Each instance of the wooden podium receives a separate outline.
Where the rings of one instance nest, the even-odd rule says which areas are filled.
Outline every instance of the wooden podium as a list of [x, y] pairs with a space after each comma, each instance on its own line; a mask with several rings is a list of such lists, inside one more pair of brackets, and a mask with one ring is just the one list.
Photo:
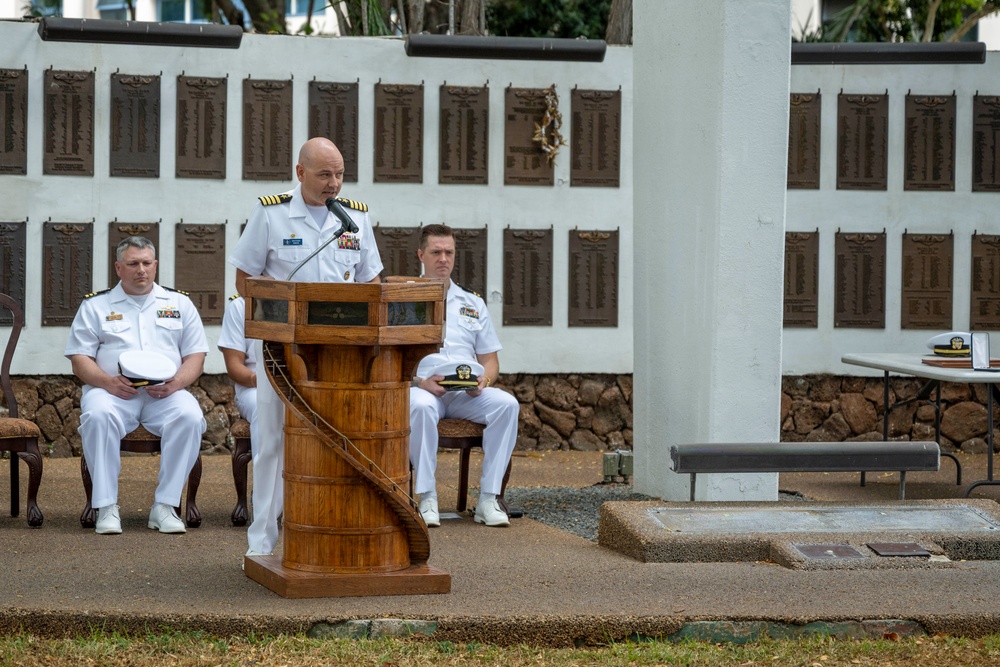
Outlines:
[[444, 282], [412, 278], [390, 278], [382, 284], [328, 284], [251, 279], [247, 281], [245, 336], [263, 340], [264, 358], [257, 361], [285, 405], [284, 530], [283, 556], [245, 556], [244, 574], [283, 597], [294, 598], [448, 593], [451, 585], [449, 574], [427, 565], [430, 552], [428, 530], [412, 497], [408, 456], [410, 380], [420, 358], [439, 350], [444, 334]]

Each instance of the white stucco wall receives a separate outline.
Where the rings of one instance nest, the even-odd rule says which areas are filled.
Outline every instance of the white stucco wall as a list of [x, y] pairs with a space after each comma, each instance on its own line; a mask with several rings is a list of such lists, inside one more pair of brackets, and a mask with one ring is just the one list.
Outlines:
[[[789, 190], [787, 194], [787, 231], [820, 231], [818, 329], [785, 329], [783, 375], [828, 372], [852, 375], [868, 374], [862, 368], [840, 364], [841, 355], [852, 352], [926, 351], [926, 341], [935, 331], [901, 329], [901, 246], [903, 233], [954, 233], [953, 329], [969, 331], [971, 234], [975, 233], [1000, 234], [1000, 193], [971, 192], [972, 166], [972, 110], [974, 94], [1000, 95], [1000, 53], [989, 52], [984, 65], [806, 66], [792, 67], [791, 92], [822, 92], [820, 190]], [[838, 229], [844, 232], [887, 232], [885, 329], [834, 328], [834, 236]], [[889, 94], [887, 191], [836, 190], [836, 152], [837, 98], [842, 89], [846, 93]], [[919, 192], [903, 190], [906, 93], [950, 95], [956, 93], [956, 163], [954, 192]]]
[[[17, 374], [70, 373], [69, 363], [62, 357], [68, 327], [41, 327], [41, 227], [44, 221], [94, 222], [94, 289], [106, 288], [108, 222], [160, 220], [160, 283], [173, 284], [174, 226], [179, 223], [227, 224], [227, 244], [231, 249], [256, 196], [282, 192], [293, 187], [292, 172], [287, 183], [242, 181], [241, 79], [294, 79], [293, 144], [296, 148], [307, 139], [308, 80], [359, 81], [359, 182], [345, 184], [342, 195], [370, 204], [373, 222], [386, 226], [415, 226], [443, 221], [457, 228], [489, 228], [487, 299], [502, 342], [501, 363], [504, 372], [589, 372], [628, 373], [632, 371], [632, 131], [631, 48], [610, 47], [603, 63], [565, 63], [407, 58], [402, 40], [245, 35], [240, 50], [175, 48], [42, 42], [31, 23], [0, 22], [0, 39], [5, 45], [0, 67], [29, 69], [28, 174], [0, 177], [0, 221], [29, 221], [26, 310], [27, 326], [11, 371]], [[556, 159], [554, 187], [503, 186], [504, 89], [509, 86], [546, 88], [554, 83], [557, 87], [567, 140], [571, 134], [570, 92], [573, 87], [622, 91], [621, 188], [569, 187], [569, 146]], [[97, 69], [95, 177], [42, 176], [42, 72], [49, 68], [74, 70]], [[175, 78], [183, 72], [190, 76], [228, 76], [227, 178], [223, 181], [174, 178]], [[109, 178], [108, 126], [109, 78], [116, 70], [132, 74], [161, 74], [161, 178]], [[438, 185], [438, 97], [440, 84], [483, 86], [488, 80], [490, 92], [489, 186]], [[373, 184], [373, 86], [380, 80], [384, 83], [425, 83], [423, 184]], [[620, 229], [619, 322], [618, 328], [571, 328], [567, 326], [568, 230], [575, 229]], [[544, 327], [503, 327], [502, 322], [502, 231], [504, 227], [554, 229], [553, 325]], [[212, 349], [205, 371], [224, 372], [221, 355]], [[235, 270], [226, 264], [226, 294], [234, 290]], [[219, 327], [206, 328], [213, 349]]]

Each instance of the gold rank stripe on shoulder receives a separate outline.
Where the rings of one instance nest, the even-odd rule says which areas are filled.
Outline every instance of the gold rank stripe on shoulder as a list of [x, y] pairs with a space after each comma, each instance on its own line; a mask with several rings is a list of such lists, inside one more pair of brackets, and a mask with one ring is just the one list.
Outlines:
[[106, 289], [90, 293], [84, 295], [83, 299], [88, 299], [96, 296], [110, 292], [113, 288]]
[[165, 286], [161, 286], [165, 289], [169, 291], [181, 294], [187, 296], [189, 296], [189, 292], [171, 287]]
[[230, 296], [228, 300], [231, 301], [236, 300], [234, 299], [240, 298], [241, 295], [238, 293], [236, 293], [231, 296]]
[[292, 199], [292, 195], [288, 194], [282, 194], [278, 195], [268, 195], [259, 197], [259, 200], [263, 206], [269, 206], [288, 202]]
[[338, 202], [351, 208], [363, 212], [368, 212], [368, 208], [366, 204], [362, 202], [357, 201], [344, 198], [337, 198]]

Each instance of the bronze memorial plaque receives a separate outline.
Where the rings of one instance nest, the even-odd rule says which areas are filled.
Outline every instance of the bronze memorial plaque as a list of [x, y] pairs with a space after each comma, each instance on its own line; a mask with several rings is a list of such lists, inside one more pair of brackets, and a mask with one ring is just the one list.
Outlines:
[[812, 232], [785, 232], [784, 292], [783, 309], [783, 326], [789, 328], [818, 328], [818, 285], [819, 251], [819, 230]]
[[573, 88], [571, 95], [571, 143], [570, 186], [620, 187], [621, 91], [587, 90]]
[[1000, 96], [981, 96], [977, 94], [974, 98], [973, 110], [972, 183], [972, 192], [1000, 192]]
[[952, 328], [952, 285], [954, 245], [954, 234], [914, 234], [904, 233], [902, 241], [901, 329], [931, 329], [948, 330]]
[[886, 254], [886, 233], [845, 233], [837, 232], [835, 236], [835, 301], [834, 326], [840, 328], [885, 328]]
[[271, 180], [287, 182], [292, 176], [292, 80], [256, 80], [247, 78], [243, 82], [243, 146], [242, 167], [244, 180]]
[[383, 276], [410, 276], [419, 277], [421, 273], [421, 266], [417, 256], [421, 230], [417, 227], [384, 227], [380, 225], [373, 226], [375, 240], [384, 266]]
[[397, 183], [422, 183], [422, 157], [424, 94], [424, 85], [400, 85], [376, 83], [374, 95], [374, 130], [375, 134], [374, 157], [374, 182]]
[[94, 137], [95, 75], [93, 71], [65, 71], [48, 69], [44, 72], [43, 175], [94, 175]]
[[838, 98], [837, 149], [837, 189], [874, 190], [887, 190], [888, 95], [854, 95], [841, 93]]
[[543, 149], [540, 139], [540, 127], [549, 105], [547, 99], [552, 92], [551, 88], [545, 89], [517, 88], [509, 87], [505, 90], [505, 124], [504, 185], [546, 185], [550, 186], [554, 184], [554, 163]]
[[225, 179], [226, 175], [227, 78], [217, 78], [178, 76], [176, 97], [176, 162], [175, 173], [177, 178]]
[[116, 221], [109, 223], [108, 236], [109, 248], [108, 259], [109, 269], [107, 287], [114, 287], [119, 281], [115, 267], [117, 245], [126, 238], [132, 236], [141, 236], [150, 240], [156, 249], [156, 256], [159, 261], [163, 254], [159, 244], [159, 222], [120, 222]]
[[[25, 290], [26, 270], [26, 235], [27, 221], [23, 222], [0, 222], [0, 291], [14, 299], [25, 310], [25, 305], [26, 294]], [[0, 312], [0, 326], [11, 326], [13, 319], [12, 314], [4, 307]]]
[[188, 293], [206, 325], [221, 324], [225, 306], [225, 224], [178, 224], [175, 229], [175, 287]]
[[47, 222], [43, 225], [42, 302], [42, 326], [70, 326], [85, 295], [92, 291], [93, 244], [93, 223], [82, 223]]
[[0, 148], [0, 175], [26, 175], [27, 153], [27, 143], [26, 139], [28, 104], [28, 70], [0, 69], [0, 122], [4, 129], [4, 136]]
[[479, 229], [453, 229], [456, 245], [456, 258], [453, 272], [456, 282], [465, 288], [475, 292], [486, 300], [488, 241], [487, 227]]
[[477, 87], [465, 87], [441, 85], [440, 90], [439, 156], [439, 184], [488, 184], [489, 95], [487, 86]]
[[[787, 189], [820, 189], [821, 93], [812, 94], [792, 93], [790, 97], [790, 107], [788, 145]], [[788, 322], [786, 309], [786, 327]]]
[[1000, 330], [1000, 235], [973, 234], [972, 238], [971, 255], [972, 259], [970, 315], [970, 329], [974, 331], [981, 330]]
[[109, 115], [110, 153], [110, 176], [139, 177], [159, 178], [160, 138], [160, 112], [161, 108], [160, 79], [159, 75], [126, 75], [112, 73], [110, 87], [111, 95]]
[[553, 230], [518, 230], [507, 228], [504, 232], [504, 260], [503, 325], [539, 325], [550, 326], [552, 322], [552, 288]]
[[583, 231], [574, 229], [569, 231], [569, 275], [568, 326], [573, 327], [618, 327], [619, 230], [605, 230]]
[[904, 190], [945, 191], [955, 191], [955, 162], [956, 98], [954, 94], [947, 96], [921, 96], [908, 94], [905, 99], [905, 147]]
[[358, 182], [359, 83], [345, 83], [309, 81], [309, 92], [308, 137], [327, 137], [337, 145], [345, 162], [344, 182]]

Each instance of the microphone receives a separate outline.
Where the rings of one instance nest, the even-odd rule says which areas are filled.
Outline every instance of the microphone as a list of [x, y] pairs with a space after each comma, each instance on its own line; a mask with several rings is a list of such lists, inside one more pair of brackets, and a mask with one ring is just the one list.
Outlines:
[[335, 198], [328, 198], [325, 203], [326, 207], [340, 220], [342, 224], [341, 229], [345, 232], [357, 233], [359, 229], [349, 215]]

